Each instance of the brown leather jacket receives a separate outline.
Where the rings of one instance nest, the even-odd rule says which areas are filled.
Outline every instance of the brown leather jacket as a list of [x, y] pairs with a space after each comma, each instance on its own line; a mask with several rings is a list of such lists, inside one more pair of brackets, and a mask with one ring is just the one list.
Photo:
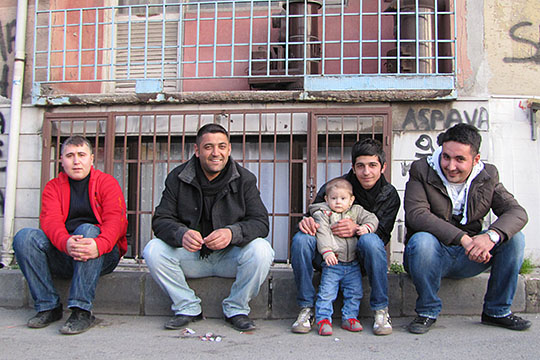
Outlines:
[[525, 226], [528, 220], [527, 213], [499, 181], [498, 171], [494, 165], [486, 164], [484, 168], [471, 183], [467, 200], [468, 212], [468, 221], [464, 226], [459, 223], [460, 219], [452, 215], [452, 203], [445, 187], [437, 173], [430, 167], [425, 158], [413, 162], [409, 174], [409, 180], [406, 185], [404, 204], [405, 214], [405, 222], [407, 229], [407, 241], [414, 233], [422, 231], [431, 233], [446, 245], [460, 245], [460, 239], [466, 234], [473, 236], [481, 232], [483, 219], [491, 209], [498, 219], [488, 227], [499, 233], [502, 241], [508, 240]]

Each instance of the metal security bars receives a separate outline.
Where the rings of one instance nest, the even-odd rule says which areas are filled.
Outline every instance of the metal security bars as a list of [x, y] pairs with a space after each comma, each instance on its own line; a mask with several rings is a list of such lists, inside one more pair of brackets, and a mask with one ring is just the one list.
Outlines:
[[396, 89], [453, 89], [456, 70], [456, 0], [336, 0], [215, 0], [211, 1], [179, 0], [90, 0], [84, 2], [86, 7], [74, 7], [79, 1], [67, 0], [61, 1], [36, 1], [34, 33], [34, 60], [33, 65], [34, 95], [38, 97], [60, 94], [102, 94], [144, 92], [167, 92], [266, 89], [349, 90]]
[[[388, 154], [390, 150], [390, 108], [358, 108], [338, 112], [334, 111], [319, 113], [313, 110], [297, 109], [282, 109], [278, 111], [239, 111], [225, 110], [209, 111], [84, 113], [46, 113], [43, 130], [43, 144], [42, 187], [61, 170], [59, 155], [60, 144], [69, 136], [76, 134], [87, 136], [95, 147], [95, 167], [114, 175], [122, 187], [128, 209], [128, 258], [138, 259], [146, 243], [152, 238], [151, 217], [160, 200], [167, 174], [175, 167], [188, 160], [194, 153], [193, 146], [197, 129], [204, 124], [214, 122], [222, 125], [230, 132], [232, 147], [232, 157], [256, 175], [261, 196], [270, 214], [270, 233], [268, 238], [276, 252], [276, 261], [287, 261], [289, 257], [289, 245], [297, 225], [320, 186], [333, 177], [339, 176], [349, 171], [351, 162], [350, 153], [352, 145], [359, 139], [365, 137], [375, 137], [382, 141]], [[385, 176], [391, 175], [388, 168]]]

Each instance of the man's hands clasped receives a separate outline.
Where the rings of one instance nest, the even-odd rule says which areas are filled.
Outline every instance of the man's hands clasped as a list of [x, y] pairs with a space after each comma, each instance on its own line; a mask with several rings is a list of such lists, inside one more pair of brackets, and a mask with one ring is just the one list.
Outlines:
[[461, 244], [464, 248], [466, 253], [471, 261], [482, 263], [487, 263], [491, 260], [492, 256], [490, 252], [495, 244], [490, 240], [489, 235], [485, 234], [482, 234], [471, 237], [465, 234], [461, 239]]
[[84, 238], [83, 235], [71, 235], [67, 242], [66, 247], [68, 255], [72, 257], [75, 261], [85, 261], [99, 257], [99, 252], [94, 238]]
[[232, 233], [230, 229], [226, 228], [223, 228], [212, 231], [209, 235], [204, 238], [202, 237], [201, 233], [195, 230], [188, 230], [184, 235], [182, 239], [182, 246], [187, 250], [191, 252], [195, 252], [201, 249], [203, 244], [207, 246], [210, 250], [219, 250], [223, 249], [229, 245], [232, 239]]

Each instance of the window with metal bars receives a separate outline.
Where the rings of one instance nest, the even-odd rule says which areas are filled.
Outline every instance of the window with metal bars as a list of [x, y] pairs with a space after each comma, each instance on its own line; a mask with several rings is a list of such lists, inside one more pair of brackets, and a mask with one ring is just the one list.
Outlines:
[[36, 99], [53, 95], [177, 92], [224, 91], [246, 91], [252, 89], [303, 89], [309, 91], [455, 89], [455, 76], [457, 72], [457, 17], [455, 0], [334, 1], [258, 0], [213, 0], [197, 1], [161, 0], [127, 0], [109, 1], [105, 7], [97, 0], [83, 2], [72, 0], [49, 2], [36, 0], [34, 25], [33, 88]]
[[[128, 209], [128, 248], [127, 258], [139, 259], [146, 243], [152, 238], [151, 219], [154, 209], [159, 203], [167, 174], [177, 166], [190, 159], [194, 152], [193, 146], [197, 129], [206, 123], [213, 122], [220, 123], [229, 131], [232, 145], [231, 157], [256, 175], [262, 199], [270, 214], [270, 233], [268, 238], [276, 252], [276, 262], [287, 262], [290, 257], [290, 238], [297, 231], [296, 227], [319, 188], [330, 179], [348, 172], [351, 165], [350, 151], [355, 142], [364, 137], [374, 137], [382, 141], [390, 161], [390, 108], [358, 108], [345, 111], [329, 110], [320, 113], [312, 110], [298, 109], [258, 112], [254, 111], [144, 112], [122, 112], [91, 114], [46, 114], [43, 130], [44, 144], [42, 172], [42, 186], [61, 171], [59, 156], [60, 144], [69, 136], [76, 134], [87, 136], [95, 147], [96, 167], [113, 175], [123, 189]], [[387, 167], [386, 175], [389, 179], [390, 171]]]

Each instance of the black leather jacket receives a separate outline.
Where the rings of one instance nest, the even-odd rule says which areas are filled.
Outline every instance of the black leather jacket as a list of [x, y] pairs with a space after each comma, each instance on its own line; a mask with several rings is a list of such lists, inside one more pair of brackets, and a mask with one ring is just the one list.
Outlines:
[[[250, 172], [236, 163], [231, 158], [232, 174], [227, 186], [222, 189], [216, 196], [214, 205], [212, 209], [212, 222], [214, 229], [227, 228], [232, 231], [232, 239], [230, 245], [243, 246], [259, 237], [263, 238], [268, 235], [269, 229], [268, 212], [260, 197], [256, 177]], [[160, 203], [156, 208], [152, 221], [152, 226], [155, 236], [174, 247], [181, 247], [184, 233], [191, 229], [197, 229], [202, 216], [203, 205], [202, 207], [203, 196], [201, 188], [196, 176], [195, 162], [197, 160], [194, 155], [189, 161], [177, 167], [168, 174]]]

